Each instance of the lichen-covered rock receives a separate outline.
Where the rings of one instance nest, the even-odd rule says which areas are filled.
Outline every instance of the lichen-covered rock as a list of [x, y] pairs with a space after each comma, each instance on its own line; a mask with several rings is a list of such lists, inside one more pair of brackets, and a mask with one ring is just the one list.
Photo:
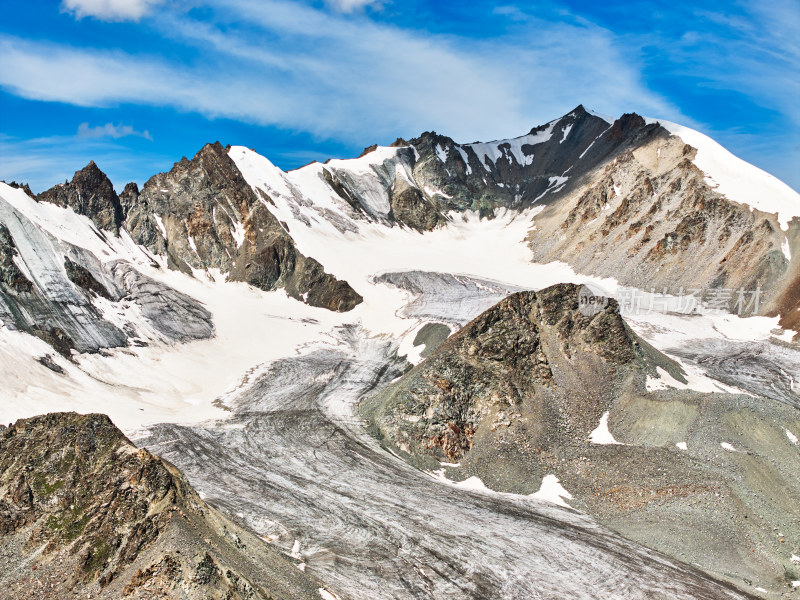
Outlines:
[[513, 294], [475, 319], [439, 346], [428, 359], [364, 405], [364, 409], [387, 442], [413, 455], [429, 455], [437, 459], [457, 462], [469, 452], [479, 437], [490, 437], [499, 422], [521, 419], [523, 414], [530, 423], [520, 431], [528, 443], [540, 448], [547, 448], [577, 434], [588, 435], [607, 405], [618, 374], [637, 357], [638, 341], [625, 325], [613, 300], [596, 314], [586, 315], [580, 310], [578, 285], [560, 284], [538, 292], [521, 292]]
[[57, 599], [89, 594], [96, 598], [268, 599], [315, 598], [319, 586], [252, 534], [227, 520], [205, 504], [178, 471], [145, 450], [136, 449], [105, 415], [78, 415], [74, 413], [56, 413], [18, 421], [0, 432], [0, 542], [4, 549], [0, 554], [0, 598], [21, 597]]

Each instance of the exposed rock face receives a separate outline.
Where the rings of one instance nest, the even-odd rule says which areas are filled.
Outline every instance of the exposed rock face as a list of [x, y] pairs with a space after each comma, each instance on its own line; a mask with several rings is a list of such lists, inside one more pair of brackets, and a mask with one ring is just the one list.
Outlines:
[[304, 300], [310, 304], [338, 311], [348, 311], [363, 300], [348, 284], [327, 273], [317, 261], [298, 252], [291, 237], [267, 208], [270, 200], [267, 196], [259, 198], [245, 181], [224, 148], [218, 143], [206, 145], [192, 160], [183, 159], [169, 172], [151, 177], [138, 195], [135, 187], [127, 187], [123, 195], [127, 210], [125, 224], [133, 239], [157, 254], [167, 254], [170, 267], [189, 272], [193, 269], [218, 269], [235, 281], [245, 281], [264, 290], [283, 288], [293, 297]]
[[707, 303], [714, 296], [720, 304], [717, 308], [743, 315], [760, 314], [778, 308], [778, 299], [790, 285], [788, 256], [781, 250], [787, 239], [775, 217], [729, 201], [709, 186], [703, 173], [691, 161], [696, 151], [675, 137], [665, 140], [659, 137], [613, 158], [583, 189], [549, 204], [536, 218], [537, 227], [528, 238], [536, 261], [562, 260], [574, 266], [578, 271], [600, 276], [613, 276], [625, 285], [677, 295], [692, 292]]
[[[491, 217], [498, 208], [522, 209], [537, 203], [548, 203], [582, 186], [584, 175], [621, 153], [652, 140], [669, 138], [669, 133], [657, 124], [647, 125], [639, 115], [625, 115], [613, 126], [579, 106], [566, 116], [531, 130], [527, 135], [518, 138], [484, 143], [461, 144], [434, 132], [427, 132], [407, 142], [399, 139], [391, 146], [397, 148], [394, 153], [374, 147], [365, 148], [360, 166], [328, 163], [318, 173], [334, 194], [349, 204], [359, 215], [388, 224], [398, 224], [421, 230], [431, 230], [446, 222], [449, 211], [473, 210], [485, 217]], [[320, 166], [309, 166], [299, 171], [316, 169]]]
[[65, 270], [68, 278], [76, 285], [87, 291], [93, 292], [107, 299], [111, 297], [107, 289], [93, 276], [89, 270], [67, 258], [65, 261]]
[[318, 597], [318, 585], [248, 531], [231, 522], [205, 505], [177, 470], [146, 451], [135, 448], [105, 416], [58, 413], [18, 421], [0, 434], [0, 596], [57, 599], [89, 594], [96, 598], [287, 599]]
[[[43, 339], [62, 355], [70, 357], [72, 351], [95, 352], [99, 349], [146, 343], [150, 340], [183, 341], [208, 338], [215, 333], [211, 315], [200, 303], [143, 274], [126, 261], [101, 259], [90, 251], [58, 238], [29, 218], [20, 197], [10, 202], [0, 194], [0, 319], [5, 327], [22, 330]], [[106, 241], [111, 238], [81, 223], [85, 234]], [[33, 199], [24, 198], [29, 204], [34, 205]], [[117, 313], [111, 319], [107, 312]], [[3, 193], [8, 193], [9, 188], [4, 186]]]
[[[481, 315], [439, 346], [432, 356], [369, 403], [367, 407], [383, 435], [393, 444], [412, 454], [428, 454], [439, 460], [460, 461], [480, 437], [491, 437], [498, 423], [518, 419], [524, 411], [529, 422], [517, 435], [525, 435], [526, 445], [542, 450], [576, 436], [587, 435], [606, 408], [608, 395], [614, 386], [618, 368], [633, 362], [638, 344], [626, 327], [613, 301], [596, 315], [586, 316], [579, 311], [578, 287], [562, 283], [540, 292], [520, 292], [512, 295]], [[587, 389], [585, 382], [593, 380], [593, 389]]]
[[87, 166], [75, 173], [71, 182], [60, 184], [38, 195], [36, 199], [42, 202], [49, 202], [64, 207], [70, 207], [78, 214], [89, 217], [99, 229], [117, 233], [123, 217], [121, 204], [111, 182], [92, 160]]
[[619, 153], [653, 139], [665, 138], [670, 135], [658, 125], [646, 125], [639, 115], [624, 115], [612, 126], [579, 106], [566, 116], [531, 130], [527, 136], [510, 140], [470, 144], [457, 144], [450, 138], [429, 131], [409, 142], [416, 150], [418, 158], [414, 166], [414, 177], [421, 187], [442, 191], [430, 197], [439, 211], [462, 210], [477, 210], [484, 216], [490, 216], [496, 208], [525, 208], [537, 202], [548, 203], [579, 187], [582, 176]]
[[18, 254], [12, 237], [8, 229], [5, 225], [0, 224], [0, 280], [9, 290], [17, 293], [24, 292], [30, 292], [33, 286], [32, 282], [26, 278], [14, 261], [14, 259]]

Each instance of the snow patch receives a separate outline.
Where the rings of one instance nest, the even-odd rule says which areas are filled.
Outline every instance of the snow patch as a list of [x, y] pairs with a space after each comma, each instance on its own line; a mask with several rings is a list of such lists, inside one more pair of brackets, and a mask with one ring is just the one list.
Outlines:
[[563, 143], [567, 138], [572, 129], [574, 124], [570, 123], [571, 124], [567, 124], [563, 131], [563, 135], [561, 141], [560, 139], [559, 144]]
[[683, 371], [687, 383], [683, 383], [674, 378], [665, 370], [661, 367], [656, 367], [659, 377], [653, 377], [648, 375], [646, 379], [646, 388], [648, 392], [663, 390], [670, 388], [682, 390], [691, 390], [703, 393], [723, 393], [746, 394], [743, 390], [730, 386], [706, 376], [704, 372], [698, 367], [678, 361]]
[[161, 232], [164, 239], [167, 240], [167, 233], [161, 216], [156, 214], [153, 215], [153, 216], [156, 223], [158, 227]]
[[491, 492], [490, 488], [487, 488], [480, 478], [476, 476], [470, 476], [470, 477], [462, 481], [455, 483], [455, 486], [464, 489], [475, 491], [489, 491]]
[[586, 109], [588, 113], [605, 121], [610, 125], [616, 121], [616, 118], [612, 116], [594, 111], [589, 109]]
[[678, 449], [684, 451], [688, 449], [687, 443], [685, 442], [679, 442], [675, 444]]
[[579, 160], [583, 158], [585, 154], [589, 151], [596, 141], [605, 135], [605, 133], [611, 129], [611, 125], [595, 138], [590, 144], [581, 154], [579, 157]]
[[720, 445], [723, 449], [729, 452], [735, 452], [737, 451], [734, 446], [733, 446], [729, 443], [725, 442], [721, 442]]
[[542, 481], [539, 490], [529, 495], [529, 497], [549, 502], [563, 507], [572, 508], [564, 501], [573, 499], [573, 496], [560, 484], [560, 480], [553, 474], [547, 474]]
[[623, 445], [615, 439], [609, 430], [608, 425], [609, 411], [607, 411], [602, 415], [598, 427], [592, 431], [589, 436], [589, 441], [595, 444], [602, 445]]
[[435, 150], [436, 154], [438, 158], [442, 163], [446, 163], [448, 156], [448, 149], [442, 147], [437, 143]]
[[242, 223], [231, 219], [233, 227], [231, 234], [235, 241], [238, 249], [242, 246], [245, 238], [245, 229]]
[[300, 541], [296, 539], [293, 544], [292, 548], [289, 553], [290, 557], [297, 559], [301, 559], [300, 548], [301, 550], [301, 545]]
[[798, 437], [792, 433], [789, 429], [785, 429], [785, 431], [786, 435], [791, 442], [796, 445], [798, 444]]
[[423, 189], [428, 196], [432, 197], [438, 195], [447, 199], [452, 199], [452, 196], [447, 194], [440, 190], [435, 190], [427, 186], [426, 185]]
[[535, 202], [549, 193], [559, 191], [565, 185], [569, 178], [564, 176], [549, 176], [548, 186], [545, 191], [535, 198], [534, 201]]
[[781, 249], [785, 257], [786, 257], [787, 261], [791, 262], [792, 258], [790, 246], [788, 238], [785, 238], [782, 244]]
[[191, 248], [198, 257], [199, 259], [199, 255], [197, 247], [195, 241], [191, 235], [187, 235], [187, 237], [188, 243]]
[[328, 591], [323, 588], [318, 588], [318, 591], [320, 595], [323, 600], [340, 600], [338, 596]]
[[500, 140], [484, 143], [467, 144], [466, 146], [471, 147], [476, 154], [487, 171], [491, 171], [486, 159], [495, 165], [500, 158], [504, 158], [511, 164], [513, 158], [519, 165], [524, 166], [532, 164], [534, 158], [533, 154], [525, 154], [522, 150], [523, 145], [536, 145], [549, 141], [553, 134], [553, 129], [557, 122], [556, 120], [547, 124], [545, 129], [540, 132], [510, 139]]

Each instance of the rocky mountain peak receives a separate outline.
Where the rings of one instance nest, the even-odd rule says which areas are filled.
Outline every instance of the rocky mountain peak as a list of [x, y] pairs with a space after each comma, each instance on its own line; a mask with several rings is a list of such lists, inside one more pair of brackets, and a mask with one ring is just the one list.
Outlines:
[[42, 202], [49, 202], [62, 207], [70, 207], [78, 214], [89, 217], [99, 229], [117, 233], [123, 219], [123, 211], [119, 198], [114, 190], [112, 183], [103, 171], [98, 167], [94, 161], [90, 161], [85, 167], [74, 174], [72, 181], [57, 185], [50, 189], [36, 196], [36, 200]]
[[126, 217], [128, 213], [138, 201], [139, 191], [139, 186], [134, 182], [130, 182], [125, 185], [122, 193], [118, 195], [123, 213]]
[[643, 129], [646, 125], [644, 118], [635, 113], [628, 113], [624, 114], [612, 124], [612, 127], [609, 133], [612, 139], [620, 141], [631, 134], [639, 130]]
[[205, 145], [191, 160], [183, 158], [168, 172], [155, 175], [148, 180], [135, 198], [133, 188], [123, 193], [127, 209], [125, 227], [136, 242], [145, 246], [156, 254], [168, 256], [168, 267], [190, 273], [195, 269], [217, 269], [228, 274], [232, 281], [244, 281], [264, 290], [283, 288], [293, 297], [336, 311], [348, 311], [363, 300], [348, 284], [325, 272], [319, 262], [298, 252], [292, 238], [266, 206], [272, 201], [265, 195], [259, 197], [246, 181], [223, 145], [219, 141]]
[[583, 104], [579, 104], [579, 105], [575, 107], [571, 112], [570, 110], [570, 114], [573, 114], [577, 117], [582, 116], [586, 114], [589, 114]]
[[408, 453], [417, 461], [428, 455], [438, 460], [459, 461], [484, 439], [494, 439], [496, 424], [510, 419], [529, 421], [517, 433], [536, 446], [547, 447], [575, 434], [588, 435], [603, 411], [620, 373], [631, 368], [642, 352], [640, 342], [625, 324], [614, 300], [600, 298], [588, 305], [582, 301], [586, 289], [572, 284], [559, 284], [538, 292], [529, 291], [514, 293], [480, 315], [439, 346], [431, 356], [365, 405], [365, 410], [387, 443]]

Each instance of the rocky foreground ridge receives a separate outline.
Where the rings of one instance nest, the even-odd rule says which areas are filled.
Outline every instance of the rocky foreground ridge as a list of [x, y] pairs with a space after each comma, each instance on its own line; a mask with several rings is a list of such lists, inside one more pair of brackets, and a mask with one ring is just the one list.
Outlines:
[[319, 598], [319, 585], [250, 531], [238, 526], [205, 504], [177, 470], [145, 450], [136, 449], [105, 416], [55, 413], [18, 421], [0, 432], [0, 599], [37, 598], [51, 600], [74, 597], [147, 599], [154, 598], [241, 600]]

